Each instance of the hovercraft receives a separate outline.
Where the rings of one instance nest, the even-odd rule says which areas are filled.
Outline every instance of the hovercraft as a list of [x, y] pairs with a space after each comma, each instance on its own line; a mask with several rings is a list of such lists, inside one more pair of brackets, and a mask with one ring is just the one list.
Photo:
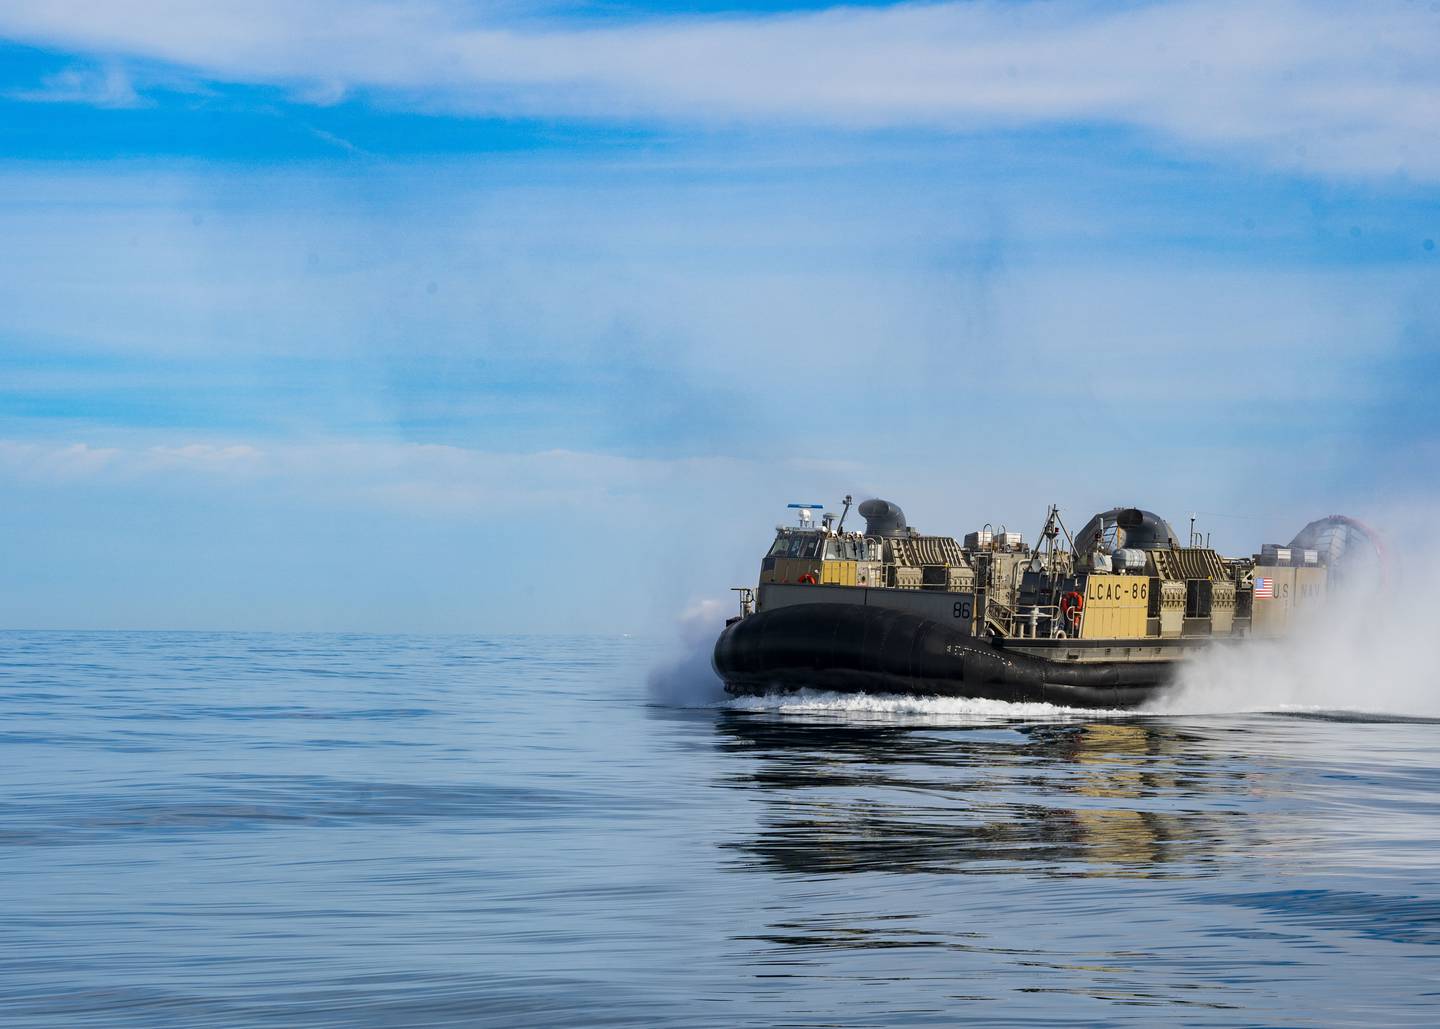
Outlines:
[[1149, 510], [1120, 506], [1098, 514], [1072, 535], [1052, 505], [1033, 548], [1021, 534], [986, 525], [963, 538], [925, 535], [909, 526], [899, 505], [875, 498], [859, 505], [864, 532], [843, 529], [852, 501], [847, 495], [841, 515], [813, 519], [821, 505], [795, 504], [800, 524], [780, 527], [762, 563], [757, 587], [740, 587], [740, 615], [729, 620], [714, 648], [713, 665], [729, 693], [746, 694], [801, 690], [913, 694], [1118, 708], [1139, 705], [1174, 680], [1181, 661], [1221, 640], [1280, 636], [1297, 617], [1324, 600], [1335, 571], [1355, 558], [1357, 537], [1379, 552], [1378, 538], [1353, 519], [1336, 516], [1309, 524], [1292, 546], [1266, 545], [1249, 558], [1223, 558], [1192, 525], [1188, 544], [1183, 546], [1169, 522]]

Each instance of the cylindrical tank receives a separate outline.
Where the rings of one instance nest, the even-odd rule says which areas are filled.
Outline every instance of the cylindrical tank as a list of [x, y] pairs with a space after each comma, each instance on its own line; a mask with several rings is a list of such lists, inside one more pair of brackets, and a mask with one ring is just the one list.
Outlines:
[[1147, 556], [1145, 551], [1137, 548], [1119, 548], [1112, 553], [1112, 564], [1115, 570], [1134, 573], [1143, 571], [1146, 566]]

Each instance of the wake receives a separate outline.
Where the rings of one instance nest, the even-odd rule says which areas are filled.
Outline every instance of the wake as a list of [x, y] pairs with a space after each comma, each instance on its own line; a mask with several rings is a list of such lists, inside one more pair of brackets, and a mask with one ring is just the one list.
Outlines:
[[979, 722], [1066, 720], [1120, 715], [1124, 712], [1065, 707], [1041, 702], [1030, 703], [993, 700], [889, 694], [845, 693], [810, 690], [730, 698], [715, 705], [733, 711], [848, 718], [919, 718], [927, 720], [964, 723]]

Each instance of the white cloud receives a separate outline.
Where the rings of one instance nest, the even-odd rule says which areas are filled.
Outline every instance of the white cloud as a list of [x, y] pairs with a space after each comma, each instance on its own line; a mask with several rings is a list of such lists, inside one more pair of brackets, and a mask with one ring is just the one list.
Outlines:
[[159, 445], [150, 447], [141, 455], [137, 467], [142, 470], [155, 469], [182, 468], [228, 472], [256, 470], [264, 459], [263, 452], [256, 447], [246, 444], [187, 443], [182, 445]]
[[39, 89], [10, 91], [7, 95], [12, 99], [36, 102], [85, 104], [103, 108], [127, 108], [143, 106], [144, 102], [137, 93], [130, 77], [122, 68], [111, 66], [102, 68], [70, 68], [46, 77]]
[[103, 471], [123, 454], [119, 449], [112, 447], [94, 447], [84, 443], [43, 443], [9, 440], [0, 440], [0, 469], [16, 479], [32, 481], [63, 482], [91, 478]]
[[[166, 424], [201, 433], [244, 432], [301, 439], [341, 432], [464, 443], [493, 451], [568, 447], [633, 453], [836, 454], [871, 463], [904, 438], [903, 454], [918, 465], [947, 466], [970, 426], [1004, 424], [1009, 455], [1048, 453], [1068, 411], [1128, 427], [1104, 438], [1138, 467], [1199, 475], [1195, 449], [1244, 445], [1255, 461], [1290, 470], [1322, 459], [1387, 407], [1409, 410], [1407, 378], [1386, 370], [1411, 331], [1434, 334], [1433, 265], [1413, 243], [1414, 260], [1345, 262], [1306, 241], [1327, 232], [1348, 242], [1353, 210], [1263, 209], [1258, 202], [1154, 209], [1127, 178], [1112, 191], [1123, 200], [1064, 207], [1049, 189], [1027, 184], [925, 197], [873, 184], [730, 178], [723, 188], [650, 185], [623, 175], [577, 190], [569, 180], [550, 185], [526, 168], [457, 188], [450, 174], [408, 173], [371, 181], [373, 194], [408, 198], [378, 205], [306, 175], [196, 176], [14, 170], [0, 175], [0, 239], [13, 271], [0, 283], [0, 333], [35, 357], [11, 363], [5, 385], [46, 416], [7, 423], [88, 440], [106, 428]], [[344, 488], [404, 507], [473, 508], [490, 495], [511, 496], [530, 470], [562, 463], [554, 457], [491, 467], [442, 449], [395, 461], [399, 467], [454, 461], [453, 473], [350, 480]], [[1406, 209], [1362, 212], [1375, 238], [1416, 232]], [[1256, 260], [1237, 214], [1253, 210], [1277, 235]], [[974, 261], [990, 223], [1003, 233], [1000, 258]], [[1226, 249], [1195, 254], [1184, 241], [1217, 232]], [[316, 463], [318, 482], [345, 463], [335, 450]], [[578, 484], [603, 462], [583, 458], [573, 473]], [[636, 466], [623, 465], [607, 482], [634, 481]], [[270, 458], [232, 464], [258, 475]], [[880, 492], [903, 475], [867, 479]], [[566, 489], [544, 489], [546, 498], [565, 504]], [[831, 476], [841, 493], [857, 483]]]
[[0, 439], [0, 479], [13, 483], [88, 483], [109, 488], [149, 483], [195, 488], [222, 485], [249, 492], [259, 480], [283, 496], [358, 507], [379, 507], [421, 515], [471, 517], [506, 505], [516, 514], [544, 508], [564, 511], [643, 498], [647, 506], [666, 494], [671, 484], [686, 483], [677, 494], [683, 507], [698, 484], [748, 482], [791, 475], [832, 479], [856, 473], [852, 463], [817, 460], [759, 462], [725, 458], [639, 458], [581, 451], [496, 452], [458, 446], [362, 440], [251, 443], [208, 440], [153, 442], [132, 436], [104, 446], [89, 443]]
[[[952, 439], [895, 449], [880, 458], [829, 455], [825, 439], [813, 440], [813, 456], [765, 458], [698, 457], [656, 458], [571, 450], [525, 452], [363, 439], [230, 441], [210, 439], [157, 440], [145, 434], [109, 432], [100, 442], [0, 440], [0, 486], [18, 497], [35, 488], [72, 490], [93, 497], [143, 496], [154, 505], [203, 510], [199, 498], [222, 498], [276, 510], [325, 509], [354, 521], [368, 513], [385, 513], [423, 522], [485, 525], [500, 519], [519, 536], [538, 538], [549, 527], [569, 524], [595, 535], [641, 531], [676, 542], [701, 532], [732, 540], [763, 534], [795, 498], [837, 505], [841, 495], [886, 496], [901, 502], [915, 524], [932, 531], [962, 531], [989, 521], [1029, 530], [1039, 523], [1046, 504], [1058, 499], [1078, 521], [1090, 510], [1135, 501], [1180, 516], [1199, 502], [1246, 519], [1208, 524], [1226, 544], [1252, 545], [1257, 522], [1269, 518], [1291, 532], [1323, 508], [1368, 502], [1306, 472], [1308, 455], [1291, 455], [1297, 469], [1278, 468], [1272, 455], [1246, 445], [1197, 439], [1169, 444], [1166, 465], [1139, 439], [1127, 454], [1133, 428], [1121, 421], [1084, 461], [1048, 464], [1042, 476], [1030, 460], [990, 467], [982, 478], [950, 473], [965, 444]], [[708, 566], [728, 565], [737, 555], [722, 547], [695, 558]]]
[[781, 122], [853, 128], [915, 126], [949, 130], [1079, 123], [1124, 125], [1195, 147], [1241, 150], [1273, 165], [1340, 173], [1440, 177], [1440, 14], [1422, 3], [1283, 0], [1261, 5], [1235, 0], [1113, 6], [1076, 1], [1039, 4], [941, 3], [764, 15], [645, 19], [583, 24], [494, 6], [466, 8], [425, 3], [136, 0], [29, 2], [2, 0], [0, 32], [23, 41], [180, 65], [205, 78], [290, 85], [302, 101], [336, 97], [346, 89], [379, 90], [389, 102], [496, 113], [717, 122]]

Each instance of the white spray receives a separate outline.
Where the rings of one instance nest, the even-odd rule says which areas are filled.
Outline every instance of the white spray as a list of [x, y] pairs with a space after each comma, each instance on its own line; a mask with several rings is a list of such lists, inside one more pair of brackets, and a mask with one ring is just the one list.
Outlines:
[[1437, 587], [1440, 583], [1440, 561], [1409, 551], [1384, 586], [1333, 592], [1327, 603], [1282, 639], [1223, 645], [1187, 664], [1176, 687], [1145, 707], [1147, 711], [1158, 713], [1205, 713], [1299, 709], [1345, 711], [1418, 716], [1440, 716], [1440, 624], [1437, 620]]
[[680, 653], [650, 671], [646, 679], [650, 703], [674, 707], [700, 707], [710, 705], [724, 699], [723, 685], [711, 666], [711, 653], [732, 605], [718, 599], [708, 599], [695, 602], [678, 619]]

